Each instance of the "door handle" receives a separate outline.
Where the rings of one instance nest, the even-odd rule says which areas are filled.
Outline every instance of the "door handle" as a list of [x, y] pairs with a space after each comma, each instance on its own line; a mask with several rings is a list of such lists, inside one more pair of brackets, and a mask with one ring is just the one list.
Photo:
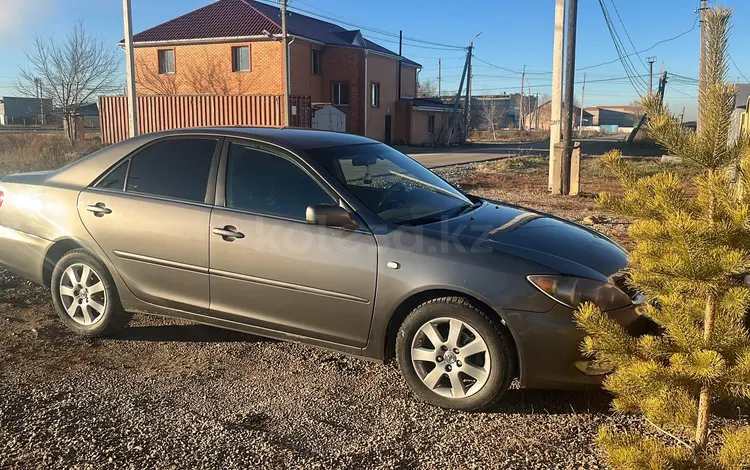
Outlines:
[[236, 239], [242, 239], [246, 236], [244, 234], [238, 231], [236, 227], [229, 225], [222, 228], [216, 228], [212, 229], [212, 233], [220, 236], [226, 241], [233, 241]]
[[100, 202], [94, 205], [87, 206], [87, 211], [92, 212], [95, 216], [100, 217], [112, 213], [111, 209], [107, 208], [105, 204]]

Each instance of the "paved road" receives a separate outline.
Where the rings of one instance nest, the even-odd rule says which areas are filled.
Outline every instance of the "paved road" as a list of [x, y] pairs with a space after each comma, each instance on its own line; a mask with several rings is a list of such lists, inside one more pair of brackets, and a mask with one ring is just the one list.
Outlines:
[[510, 156], [530, 154], [540, 154], [545, 155], [549, 153], [549, 144], [545, 142], [527, 143], [485, 144], [470, 148], [456, 149], [431, 149], [426, 152], [421, 149], [416, 150], [407, 148], [407, 154], [429, 168], [451, 165], [478, 162], [492, 160]]
[[[521, 155], [538, 155], [547, 156], [549, 152], [549, 142], [515, 143], [499, 143], [477, 144], [473, 147], [456, 149], [426, 149], [405, 147], [400, 150], [429, 168], [486, 161]], [[623, 142], [623, 137], [602, 137], [589, 139], [581, 139], [584, 153], [592, 153], [596, 154], [603, 153], [611, 146], [615, 146]]]

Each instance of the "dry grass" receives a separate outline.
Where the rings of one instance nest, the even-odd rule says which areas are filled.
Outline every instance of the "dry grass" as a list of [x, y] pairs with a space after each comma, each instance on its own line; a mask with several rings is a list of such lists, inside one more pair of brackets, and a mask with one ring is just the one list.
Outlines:
[[[627, 247], [631, 245], [627, 232], [630, 221], [622, 216], [606, 212], [596, 206], [596, 195], [603, 191], [616, 193], [620, 191], [618, 183], [608, 172], [598, 157], [583, 159], [581, 174], [581, 194], [577, 196], [554, 196], [547, 192], [548, 172], [548, 162], [546, 157], [519, 157], [509, 159], [479, 164], [474, 172], [460, 178], [457, 182], [462, 188], [474, 194], [528, 207], [579, 222], [588, 216], [606, 216], [608, 222], [595, 225], [594, 228], [612, 237]], [[684, 166], [664, 164], [657, 159], [633, 160], [637, 173], [641, 176], [647, 176], [666, 170], [685, 175], [692, 171]]]
[[489, 131], [475, 131], [471, 133], [470, 141], [477, 142], [541, 142], [549, 140], [549, 131], [530, 131], [508, 130], [497, 130], [494, 135]]
[[15, 173], [57, 169], [79, 158], [95, 151], [103, 147], [98, 139], [89, 139], [77, 142], [73, 146], [62, 133], [40, 133], [27, 132], [23, 133], [0, 133], [0, 177], [9, 174]]

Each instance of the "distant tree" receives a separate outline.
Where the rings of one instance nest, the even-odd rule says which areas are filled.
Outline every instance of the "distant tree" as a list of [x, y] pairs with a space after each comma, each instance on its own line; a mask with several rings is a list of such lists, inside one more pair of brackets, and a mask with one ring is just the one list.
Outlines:
[[505, 115], [504, 109], [497, 105], [496, 100], [490, 99], [480, 99], [479, 116], [480, 125], [486, 130], [492, 132], [493, 140], [497, 140], [496, 132], [501, 128]]
[[80, 107], [96, 100], [99, 95], [118, 92], [120, 88], [119, 70], [122, 60], [116, 48], [103, 38], [89, 34], [80, 22], [62, 39], [56, 39], [34, 35], [34, 46], [25, 52], [28, 65], [20, 70], [20, 78], [16, 86], [17, 90], [25, 96], [36, 97], [38, 84], [40, 80], [43, 96], [52, 100], [54, 113], [63, 119], [68, 138], [72, 141], [77, 136], [75, 116]]
[[431, 79], [427, 79], [425, 80], [421, 80], [418, 82], [417, 93], [417, 97], [424, 98], [437, 97], [438, 93], [438, 88], [436, 82]]

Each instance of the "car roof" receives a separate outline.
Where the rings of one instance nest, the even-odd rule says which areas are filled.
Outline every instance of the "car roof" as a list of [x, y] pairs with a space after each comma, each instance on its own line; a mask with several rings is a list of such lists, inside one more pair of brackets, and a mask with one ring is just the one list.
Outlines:
[[[248, 137], [293, 147], [303, 150], [351, 145], [379, 143], [377, 141], [361, 136], [330, 131], [290, 128], [236, 127], [214, 127], [210, 128], [203, 128], [189, 129], [197, 133], [204, 132], [220, 133], [224, 135], [242, 137]], [[182, 130], [166, 131], [161, 135], [182, 134], [186, 131]]]

